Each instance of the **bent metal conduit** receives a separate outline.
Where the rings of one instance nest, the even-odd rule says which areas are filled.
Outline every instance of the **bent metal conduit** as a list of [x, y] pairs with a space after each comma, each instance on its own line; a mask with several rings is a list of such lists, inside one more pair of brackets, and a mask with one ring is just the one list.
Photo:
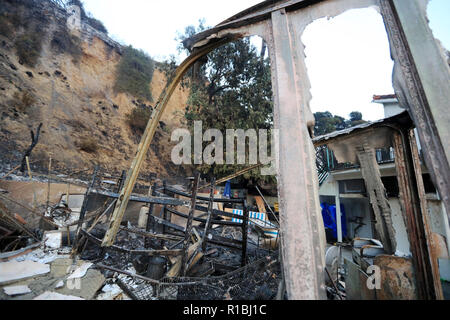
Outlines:
[[124, 186], [121, 191], [112, 216], [109, 227], [102, 242], [102, 247], [107, 247], [112, 246], [114, 242], [128, 204], [143, 162], [152, 141], [159, 122], [174, 91], [182, 78], [193, 64], [201, 58], [213, 50], [231, 41], [238, 36], [234, 35], [233, 37], [226, 37], [210, 43], [203, 47], [194, 51], [176, 70], [174, 78], [171, 82], [167, 84], [160, 96], [142, 137], [134, 159], [128, 173]]

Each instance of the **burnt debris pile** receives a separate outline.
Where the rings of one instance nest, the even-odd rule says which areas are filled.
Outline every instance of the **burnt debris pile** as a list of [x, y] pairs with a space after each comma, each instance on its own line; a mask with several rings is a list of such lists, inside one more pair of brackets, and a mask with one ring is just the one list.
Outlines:
[[[275, 299], [282, 278], [278, 250], [278, 225], [267, 216], [250, 211], [246, 198], [227, 198], [218, 193], [214, 180], [208, 186], [196, 175], [188, 186], [171, 186], [155, 177], [138, 183], [134, 189], [124, 215], [114, 233], [114, 213], [126, 180], [125, 171], [119, 178], [108, 175], [96, 166], [84, 193], [64, 192], [57, 203], [50, 201], [51, 180], [49, 180], [45, 205], [29, 206], [14, 198], [4, 190], [0, 194], [0, 299], [98, 299], [169, 300], [206, 299], [220, 300], [243, 299]], [[31, 228], [19, 214], [13, 214], [3, 203], [13, 203], [40, 222]], [[106, 241], [107, 235], [112, 233], [112, 241]], [[40, 192], [39, 188], [33, 188], [33, 192]]]

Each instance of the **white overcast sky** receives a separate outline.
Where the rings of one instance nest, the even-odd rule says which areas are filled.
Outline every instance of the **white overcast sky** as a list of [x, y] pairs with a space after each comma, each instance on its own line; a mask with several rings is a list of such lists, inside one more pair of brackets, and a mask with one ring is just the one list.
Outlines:
[[[308, 26], [302, 38], [306, 46], [307, 65], [312, 87], [312, 95], [311, 108], [313, 112], [326, 111], [348, 118], [349, 112], [360, 111], [366, 120], [375, 120], [383, 117], [383, 109], [381, 105], [371, 103], [373, 94], [393, 94], [391, 81], [393, 63], [390, 57], [388, 41], [381, 16], [373, 9], [361, 9], [349, 11], [331, 20], [321, 19]], [[175, 37], [189, 25], [197, 25], [198, 20], [204, 18], [207, 26], [213, 26], [233, 15], [262, 1], [259, 0], [136, 0], [83, 0], [86, 10], [104, 23], [111, 37], [117, 41], [143, 50], [159, 62], [172, 55], [177, 55]], [[432, 0], [429, 9], [431, 25], [435, 35], [450, 49], [450, 0]]]

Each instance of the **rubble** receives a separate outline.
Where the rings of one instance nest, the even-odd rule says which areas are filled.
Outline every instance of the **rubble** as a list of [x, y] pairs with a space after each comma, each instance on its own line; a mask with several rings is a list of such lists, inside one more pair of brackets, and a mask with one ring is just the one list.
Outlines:
[[59, 293], [46, 291], [46, 292], [33, 299], [34, 300], [86, 300], [84, 299], [76, 296], [72, 296], [60, 294]]
[[[443, 143], [448, 134], [446, 123], [448, 69], [443, 67], [424, 12], [413, 1], [314, 1], [307, 6], [297, 1], [267, 1], [225, 21], [217, 26], [185, 40], [183, 44], [193, 52], [175, 71], [172, 81], [163, 91], [142, 139], [127, 177], [123, 174], [117, 182], [110, 176], [103, 178], [96, 167], [90, 184], [78, 205], [71, 204], [68, 191], [65, 201], [45, 208], [45, 213], [22, 206], [28, 211], [38, 215], [56, 229], [41, 235], [23, 225], [25, 220], [1, 208], [2, 237], [7, 240], [2, 271], [5, 280], [21, 282], [16, 286], [28, 285], [30, 292], [23, 298], [46, 299], [114, 299], [123, 294], [134, 300], [181, 299], [268, 299], [285, 296], [285, 290], [294, 299], [339, 299], [443, 299], [441, 272], [448, 281], [448, 256], [444, 261], [445, 240], [433, 234], [428, 215], [422, 168], [414, 132], [417, 127], [427, 168], [449, 214], [448, 144]], [[245, 198], [214, 198], [215, 179], [206, 187], [211, 187], [209, 196], [201, 196], [198, 173], [187, 190], [146, 180], [151, 187], [146, 195], [134, 193], [140, 170], [172, 93], [189, 68], [211, 51], [233, 39], [252, 34], [263, 36], [271, 49], [275, 113], [274, 126], [280, 128], [278, 161], [277, 165], [282, 223], [275, 216], [268, 219], [263, 194], [256, 200], [259, 212], [252, 212]], [[394, 64], [394, 87], [400, 101], [408, 111], [396, 117], [362, 125], [311, 140], [314, 123], [309, 107], [310, 89], [302, 41], [290, 41], [300, 38], [307, 25], [320, 18], [336, 16], [350, 9], [375, 6], [382, 15], [390, 41]], [[359, 164], [365, 189], [364, 196], [371, 204], [376, 239], [352, 237], [344, 240], [341, 219], [336, 219], [337, 239], [328, 262], [324, 257], [326, 242], [317, 189], [328, 177], [328, 172], [316, 177], [314, 143], [316, 147], [328, 145], [339, 159]], [[395, 155], [394, 167], [401, 215], [395, 215], [388, 198], [376, 157], [378, 147], [390, 147]], [[381, 268], [382, 286], [374, 291], [367, 286], [370, 268]], [[126, 211], [132, 201], [140, 204], [138, 222], [131, 222]], [[7, 267], [25, 265], [31, 269], [12, 279]], [[336, 215], [341, 217], [339, 184], [334, 194]], [[43, 256], [34, 254], [33, 241], [42, 241]], [[411, 253], [405, 253], [398, 238], [406, 235]], [[366, 224], [356, 217], [353, 223], [361, 228]], [[279, 256], [280, 236], [282, 236], [282, 265]], [[29, 160], [26, 156], [29, 176], [32, 181]], [[405, 228], [395, 228], [401, 219]], [[70, 257], [59, 257], [70, 253]]]
[[48, 273], [50, 272], [50, 265], [26, 260], [22, 262], [14, 261], [0, 263], [0, 284], [10, 283], [15, 280], [20, 280]]
[[28, 293], [31, 293], [31, 291], [29, 287], [25, 285], [21, 285], [23, 286], [11, 286], [5, 287], [3, 288], [5, 293], [6, 294], [10, 296], [20, 295]]
[[[180, 186], [173, 187], [154, 184], [149, 190], [147, 197], [133, 193], [130, 200], [142, 203], [142, 207], [132, 221], [124, 221], [120, 226], [113, 245], [102, 247], [102, 239], [106, 236], [119, 189], [123, 185], [124, 175], [116, 183], [105, 183], [100, 170], [96, 169], [89, 187], [83, 196], [65, 193], [57, 204], [49, 203], [43, 214], [37, 210], [23, 206], [28, 212], [45, 220], [50, 230], [42, 231], [36, 229], [29, 231], [38, 238], [38, 242], [13, 251], [0, 253], [0, 274], [4, 273], [2, 284], [8, 284], [3, 289], [4, 299], [69, 300], [140, 300], [181, 299], [189, 297], [202, 299], [205, 280], [218, 287], [204, 297], [245, 297], [250, 293], [244, 293], [251, 289], [253, 297], [260, 291], [258, 285], [238, 289], [236, 284], [228, 285], [228, 281], [245, 274], [249, 268], [258, 268], [257, 272], [248, 275], [250, 282], [260, 280], [258, 275], [267, 273], [265, 266], [275, 263], [277, 267], [276, 273], [271, 273], [273, 282], [270, 295], [275, 296], [281, 272], [277, 258], [266, 260], [267, 255], [278, 257], [277, 249], [278, 237], [264, 235], [266, 228], [277, 232], [277, 224], [269, 221], [267, 213], [253, 213], [248, 210], [244, 199], [223, 199], [214, 197], [214, 186], [210, 186], [211, 193], [198, 193], [198, 182], [189, 193]], [[221, 211], [226, 202], [242, 209]], [[24, 265], [24, 273], [18, 273], [16, 267]], [[13, 276], [8, 276], [7, 270], [14, 269]], [[272, 245], [264, 247], [265, 240], [271, 241]], [[95, 200], [99, 195], [105, 200]]]

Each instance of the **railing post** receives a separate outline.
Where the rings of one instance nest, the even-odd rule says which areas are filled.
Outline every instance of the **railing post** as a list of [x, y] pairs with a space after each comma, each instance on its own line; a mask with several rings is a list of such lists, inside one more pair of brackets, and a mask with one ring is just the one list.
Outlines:
[[200, 177], [200, 173], [197, 173], [195, 177], [193, 185], [191, 203], [186, 227], [185, 236], [183, 243], [182, 269], [182, 276], [186, 276], [188, 265], [188, 258], [189, 244], [192, 232], [192, 224], [195, 211], [197, 196], [198, 186]]
[[248, 233], [249, 213], [246, 200], [243, 200], [242, 204], [243, 206], [243, 212], [242, 233], [242, 252], [241, 265], [244, 266], [247, 264], [247, 249]]
[[[147, 215], [147, 219], [146, 232], [148, 232], [154, 227], [153, 218], [154, 204], [152, 203], [150, 204], [149, 205], [149, 210]], [[157, 185], [156, 181], [151, 188], [152, 188], [151, 195], [155, 197]], [[148, 238], [146, 238], [145, 243], [145, 248], [149, 248], [150, 246], [150, 239]]]
[[[171, 222], [171, 215], [167, 210], [167, 205], [163, 205], [163, 219], [167, 221]], [[167, 183], [165, 179], [163, 182], [163, 194], [167, 193], [166, 192], [166, 189]], [[163, 234], [165, 234], [167, 230], [167, 228], [164, 224], [163, 226]], [[161, 242], [161, 247], [163, 247], [165, 246], [165, 242], [163, 239]], [[169, 217], [170, 214], [170, 219]]]
[[211, 183], [210, 192], [210, 197], [208, 205], [208, 215], [207, 220], [205, 224], [205, 228], [202, 241], [202, 248], [203, 252], [206, 252], [207, 242], [206, 240], [208, 236], [208, 232], [211, 227], [212, 213], [214, 201], [215, 183], [215, 178], [213, 178]]

